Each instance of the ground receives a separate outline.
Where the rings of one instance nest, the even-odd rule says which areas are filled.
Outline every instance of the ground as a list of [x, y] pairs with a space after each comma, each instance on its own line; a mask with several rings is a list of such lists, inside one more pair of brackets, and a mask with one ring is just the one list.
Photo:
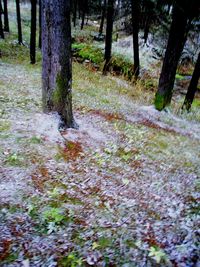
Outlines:
[[[135, 84], [125, 81], [123, 77], [108, 75], [104, 77], [88, 59], [82, 63], [73, 62], [73, 103], [74, 117], [80, 129], [58, 130], [59, 118], [56, 114], [44, 114], [42, 110], [41, 95], [41, 54], [37, 50], [37, 64], [33, 66], [29, 65], [29, 54], [30, 8], [29, 4], [22, 5], [23, 34], [24, 46], [17, 45], [15, 5], [9, 2], [9, 13], [11, 34], [6, 36], [6, 40], [0, 40], [0, 213], [0, 266], [5, 267], [31, 266], [38, 267], [67, 266], [71, 267], [86, 266], [120, 266], [124, 267], [143, 266], [200, 266], [200, 260], [200, 215], [199, 211], [200, 187], [200, 116], [198, 96], [195, 100], [190, 113], [181, 113], [181, 107], [190, 77], [177, 74], [172, 106], [161, 112], [155, 110], [153, 103], [161, 65], [159, 60], [150, 60], [149, 48], [145, 46], [141, 49], [142, 53], [141, 79]], [[128, 51], [129, 36], [114, 44], [114, 53]], [[78, 40], [90, 39], [91, 25], [84, 31], [80, 31], [78, 27], [72, 32]]]
[[200, 183], [198, 179], [200, 172], [199, 161], [200, 125], [197, 119], [193, 120], [189, 117], [168, 112], [157, 112], [152, 105], [143, 103], [152, 101], [147, 92], [140, 98], [132, 85], [118, 78], [109, 76], [103, 77], [99, 72], [91, 72], [75, 62], [73, 67], [74, 77], [73, 88], [74, 114], [79, 130], [69, 129], [60, 133], [58, 129], [59, 119], [56, 114], [43, 114], [41, 104], [41, 71], [39, 66], [29, 66], [21, 64], [1, 62], [0, 83], [1, 97], [0, 138], [1, 142], [0, 155], [1, 166], [0, 195], [1, 266], [157, 266], [197, 266], [199, 262], [199, 208], [198, 204]]

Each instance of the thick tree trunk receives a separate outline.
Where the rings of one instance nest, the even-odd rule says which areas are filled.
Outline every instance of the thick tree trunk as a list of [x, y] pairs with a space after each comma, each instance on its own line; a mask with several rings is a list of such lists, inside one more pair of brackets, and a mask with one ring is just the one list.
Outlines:
[[104, 23], [106, 12], [106, 8], [107, 0], [104, 0], [104, 3], [102, 8], [102, 12], [100, 25], [99, 32], [100, 36], [103, 32]]
[[170, 30], [168, 42], [166, 51], [164, 59], [161, 73], [159, 81], [158, 90], [156, 94], [155, 101], [155, 105], [156, 109], [161, 110], [170, 104], [172, 96], [173, 89], [175, 78], [177, 66], [185, 43], [187, 38], [187, 33], [188, 33], [192, 18], [192, 14], [194, 14], [194, 10], [197, 5], [198, 0], [176, 0], [174, 8], [172, 18], [172, 22]]
[[5, 0], [3, 1], [4, 5], [4, 30], [5, 32], [9, 32], [9, 26], [8, 11], [7, 4], [7, 0]]
[[72, 82], [71, 50], [71, 35], [70, 12], [70, 0], [61, 0], [57, 1], [53, 0], [42, 0], [42, 54], [43, 58], [42, 65], [43, 97], [43, 103], [44, 111], [56, 111], [60, 115], [63, 122], [66, 127], [74, 127], [75, 125], [72, 112], [72, 94], [71, 90]]
[[21, 20], [20, 5], [20, 1], [18, 0], [16, 0], [16, 7], [17, 19], [18, 35], [18, 42], [19, 44], [23, 44], [22, 35]]
[[1, 0], [0, 1], [0, 36], [3, 40], [4, 38], [4, 34], [2, 20], [2, 15], [3, 11], [2, 7]]
[[192, 103], [194, 99], [195, 94], [197, 90], [198, 83], [200, 76], [200, 52], [198, 56], [198, 57], [193, 73], [188, 89], [184, 102], [182, 109], [185, 110], [189, 111], [191, 108]]
[[30, 60], [31, 64], [35, 64], [36, 58], [36, 18], [37, 4], [37, 0], [31, 0], [31, 28], [30, 45]]
[[140, 69], [139, 71], [140, 66], [139, 53], [139, 41], [138, 36], [139, 32], [139, 28], [140, 10], [140, 0], [132, 0], [132, 17], [133, 35], [133, 44], [134, 62], [134, 77], [136, 81], [139, 75]]
[[41, 50], [42, 45], [41, 36], [41, 31], [42, 27], [41, 22], [41, 14], [42, 16], [41, 11], [41, 0], [39, 0], [39, 41], [38, 46]]
[[107, 20], [106, 31], [105, 48], [105, 54], [104, 56], [105, 62], [103, 70], [103, 73], [105, 76], [109, 68], [109, 64], [111, 59], [112, 41], [113, 26], [114, 14], [114, 5], [115, 1], [113, 0], [108, 0], [107, 7], [107, 17], [106, 15]]

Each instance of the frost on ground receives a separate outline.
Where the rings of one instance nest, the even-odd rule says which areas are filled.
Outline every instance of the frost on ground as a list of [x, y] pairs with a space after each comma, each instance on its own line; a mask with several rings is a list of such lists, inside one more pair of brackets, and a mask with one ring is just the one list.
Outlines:
[[0, 258], [1, 266], [145, 266], [198, 266], [200, 262], [199, 202], [200, 176], [199, 122], [191, 121], [185, 117], [175, 115], [170, 112], [158, 112], [151, 106], [143, 106], [123, 91], [135, 90], [132, 86], [120, 82], [82, 69], [78, 64], [74, 64], [74, 100], [75, 118], [80, 126], [79, 130], [70, 129], [60, 132], [58, 130], [59, 118], [54, 114], [43, 114], [41, 106], [41, 93], [40, 70], [36, 68], [2, 63], [0, 67], [0, 143], [0, 234]]

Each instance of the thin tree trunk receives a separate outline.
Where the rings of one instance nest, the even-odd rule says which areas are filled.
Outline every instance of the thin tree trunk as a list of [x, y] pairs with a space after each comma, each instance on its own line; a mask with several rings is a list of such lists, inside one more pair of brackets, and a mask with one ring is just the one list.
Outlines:
[[53, 0], [43, 0], [42, 3], [42, 69], [43, 95], [43, 105], [44, 111], [56, 111], [61, 117], [63, 124], [67, 127], [74, 127], [75, 125], [72, 112], [72, 91], [71, 93], [72, 77], [71, 52], [71, 33], [70, 10], [70, 0], [61, 0], [57, 1]]
[[9, 32], [9, 26], [8, 11], [7, 4], [7, 0], [5, 0], [3, 1], [4, 5], [4, 30], [5, 32]]
[[16, 7], [17, 19], [18, 35], [18, 42], [19, 44], [23, 44], [22, 35], [21, 20], [20, 5], [20, 1], [18, 0], [16, 0]]
[[175, 78], [177, 66], [187, 38], [188, 33], [195, 7], [197, 4], [198, 0], [176, 0], [174, 8], [172, 18], [172, 22], [170, 30], [168, 42], [166, 51], [164, 59], [161, 73], [159, 81], [158, 90], [156, 94], [155, 101], [155, 106], [157, 110], [163, 110], [166, 106], [170, 104], [172, 96]]
[[200, 53], [199, 53], [197, 61], [195, 65], [195, 67], [193, 73], [188, 89], [184, 102], [182, 109], [185, 110], [189, 111], [193, 102], [195, 94], [197, 90], [198, 83], [200, 76]]
[[76, 27], [76, 23], [77, 11], [77, 0], [74, 0], [73, 14], [73, 23], [74, 27]]
[[139, 41], [138, 36], [139, 32], [139, 28], [140, 10], [140, 0], [132, 0], [132, 17], [133, 35], [133, 44], [134, 62], [134, 77], [136, 81], [139, 75], [140, 69], [139, 50]]
[[105, 48], [105, 54], [104, 56], [105, 62], [103, 70], [103, 75], [107, 75], [106, 74], [109, 68], [109, 64], [111, 59], [112, 41], [113, 26], [114, 14], [114, 0], [108, 0], [107, 7], [107, 22], [106, 31]]
[[99, 32], [100, 35], [102, 35], [103, 31], [104, 23], [106, 12], [106, 8], [107, 0], [104, 0], [104, 3], [102, 9], [102, 13], [100, 25]]
[[30, 60], [31, 64], [35, 64], [36, 60], [36, 18], [37, 4], [37, 0], [31, 0], [31, 28], [30, 45]]
[[2, 15], [3, 11], [2, 7], [1, 0], [0, 1], [0, 36], [3, 40], [4, 38], [4, 34], [2, 20]]
[[39, 41], [38, 46], [41, 50], [42, 45], [41, 34], [42, 25], [41, 24], [41, 0], [39, 0]]

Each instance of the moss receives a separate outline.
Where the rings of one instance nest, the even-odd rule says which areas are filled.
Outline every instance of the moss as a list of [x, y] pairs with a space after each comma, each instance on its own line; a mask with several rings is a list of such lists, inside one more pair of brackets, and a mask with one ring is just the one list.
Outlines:
[[60, 102], [61, 104], [64, 97], [64, 95], [66, 91], [66, 79], [62, 77], [63, 76], [59, 73], [58, 72], [56, 79], [56, 88], [53, 93], [53, 101], [54, 105], [59, 106]]
[[155, 100], [155, 108], [160, 111], [165, 107], [165, 100], [164, 96], [158, 93], [156, 93]]

